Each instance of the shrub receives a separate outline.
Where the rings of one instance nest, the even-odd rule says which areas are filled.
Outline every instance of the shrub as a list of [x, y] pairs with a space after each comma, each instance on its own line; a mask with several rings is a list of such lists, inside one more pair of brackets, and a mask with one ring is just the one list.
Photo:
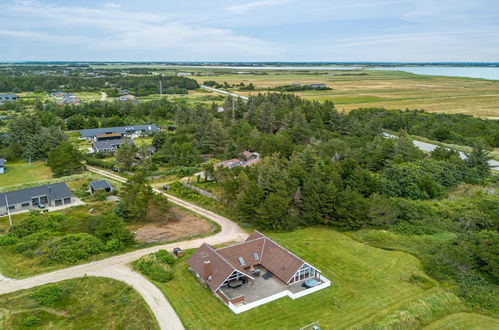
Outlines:
[[165, 250], [160, 250], [156, 252], [145, 256], [144, 256], [137, 261], [136, 267], [139, 271], [153, 280], [161, 282], [165, 282], [169, 281], [174, 278], [174, 273], [170, 269], [170, 265], [174, 263], [176, 259], [174, 257], [171, 253]]
[[97, 254], [103, 251], [104, 247], [101, 241], [97, 238], [89, 234], [83, 233], [76, 234], [70, 234], [62, 237], [51, 243], [48, 248], [47, 254], [44, 260], [44, 264], [58, 264], [56, 263], [70, 264], [75, 263], [80, 260], [86, 259], [92, 255]]
[[164, 265], [158, 264], [151, 260], [140, 259], [137, 263], [137, 269], [152, 280], [160, 282], [166, 282], [174, 278], [174, 273], [165, 269]]
[[53, 236], [61, 235], [60, 233], [48, 231], [44, 230], [24, 237], [18, 240], [18, 241], [14, 247], [14, 250], [18, 253], [22, 253], [31, 250], [37, 249], [42, 242]]
[[9, 230], [9, 234], [15, 236], [19, 238], [30, 235], [37, 232], [44, 230], [52, 231], [56, 232], [61, 230], [60, 222], [63, 220], [63, 216], [60, 214], [52, 214], [48, 215], [33, 211], [24, 219], [17, 224], [16, 224]]
[[18, 240], [18, 238], [12, 235], [0, 235], [0, 246], [5, 246], [15, 244]]
[[57, 302], [63, 298], [64, 294], [64, 290], [58, 285], [49, 285], [41, 287], [34, 292], [32, 296], [38, 303], [44, 306], [53, 306]]
[[156, 259], [170, 265], [174, 263], [176, 259], [175, 258], [171, 253], [165, 250], [160, 250], [156, 252], [155, 251], [154, 255]]
[[29, 327], [35, 326], [40, 324], [41, 323], [41, 319], [35, 316], [29, 316], [24, 320], [23, 324], [24, 326]]

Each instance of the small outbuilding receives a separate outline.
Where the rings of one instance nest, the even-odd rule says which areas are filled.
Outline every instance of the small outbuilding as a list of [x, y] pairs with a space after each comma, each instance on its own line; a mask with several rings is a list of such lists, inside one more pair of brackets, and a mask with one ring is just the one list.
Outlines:
[[0, 158], [0, 174], [4, 174], [6, 172], [6, 168], [5, 164], [6, 160], [2, 158]]
[[109, 183], [107, 180], [97, 180], [99, 181], [94, 181], [89, 184], [90, 188], [92, 194], [96, 192], [97, 191], [102, 190], [108, 192], [112, 192], [114, 189]]

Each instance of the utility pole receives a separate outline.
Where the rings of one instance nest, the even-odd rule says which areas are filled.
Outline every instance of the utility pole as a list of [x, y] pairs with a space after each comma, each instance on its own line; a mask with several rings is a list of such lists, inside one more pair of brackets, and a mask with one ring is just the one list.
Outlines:
[[7, 195], [5, 195], [6, 206], [7, 212], [9, 218], [9, 222], [11, 228], [12, 226], [12, 221], [10, 212], [9, 207]]
[[236, 122], [235, 117], [235, 98], [234, 96], [230, 97], [232, 98], [232, 119], [231, 121], [234, 126]]
[[162, 82], [160, 78], [159, 83], [160, 96], [162, 96], [163, 95], [162, 90]]

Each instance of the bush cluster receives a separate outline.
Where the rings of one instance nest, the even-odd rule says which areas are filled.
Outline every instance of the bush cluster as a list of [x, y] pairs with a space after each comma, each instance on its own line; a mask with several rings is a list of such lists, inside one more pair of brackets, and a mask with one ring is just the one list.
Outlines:
[[160, 250], [156, 252], [145, 256], [141, 258], [137, 261], [135, 265], [138, 270], [142, 273], [147, 276], [151, 279], [155, 281], [162, 282], [167, 282], [173, 279], [175, 275], [170, 266], [174, 263], [176, 259], [172, 254], [165, 250]]

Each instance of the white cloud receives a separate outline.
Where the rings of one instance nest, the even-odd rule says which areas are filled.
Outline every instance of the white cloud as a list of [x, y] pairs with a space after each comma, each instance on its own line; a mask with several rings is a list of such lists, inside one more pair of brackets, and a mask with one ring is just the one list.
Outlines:
[[234, 13], [240, 14], [245, 12], [263, 7], [267, 7], [280, 5], [283, 4], [291, 2], [288, 0], [258, 0], [260, 1], [256, 1], [244, 4], [235, 5], [228, 8], [228, 11]]
[[[0, 20], [0, 34], [35, 39], [47, 39], [63, 47], [67, 46], [70, 38], [71, 44], [78, 44], [78, 49], [84, 53], [107, 54], [120, 54], [120, 58], [126, 58], [128, 54], [136, 56], [142, 55], [144, 59], [154, 56], [165, 56], [161, 59], [170, 59], [174, 56], [178, 60], [202, 56], [207, 58], [248, 57], [266, 56], [278, 53], [283, 48], [256, 38], [239, 35], [230, 29], [214, 28], [204, 26], [195, 22], [185, 23], [178, 21], [174, 15], [151, 13], [136, 11], [125, 11], [115, 7], [99, 9], [71, 6], [59, 6], [47, 4], [28, 7], [14, 7], [9, 9], [21, 17], [30, 17], [29, 30], [25, 28], [25, 23], [20, 23], [17, 28], [1, 29], [5, 25], [15, 24], [14, 20], [4, 24]], [[34, 31], [41, 31], [49, 31], [44, 33]], [[76, 48], [70, 51], [75, 52]]]
[[109, 2], [104, 4], [104, 7], [108, 9], [116, 9], [121, 7], [121, 4]]

